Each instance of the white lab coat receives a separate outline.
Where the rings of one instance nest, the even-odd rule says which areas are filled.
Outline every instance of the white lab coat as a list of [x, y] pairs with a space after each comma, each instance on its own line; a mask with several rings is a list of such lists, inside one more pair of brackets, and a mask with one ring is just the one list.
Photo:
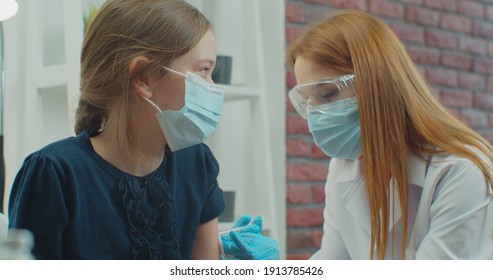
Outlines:
[[[469, 160], [452, 155], [433, 155], [431, 165], [411, 153], [408, 156], [409, 176], [409, 187], [408, 244], [406, 250], [406, 259], [493, 259], [493, 194], [479, 168]], [[320, 250], [310, 259], [369, 259], [370, 251], [370, 217], [366, 189], [362, 178], [361, 161], [338, 159], [333, 158], [329, 166], [329, 172], [325, 188], [324, 231]], [[386, 259], [401, 259], [401, 214], [396, 192], [394, 193], [394, 219], [390, 218], [390, 228]], [[392, 257], [392, 234], [394, 234], [394, 253]]]

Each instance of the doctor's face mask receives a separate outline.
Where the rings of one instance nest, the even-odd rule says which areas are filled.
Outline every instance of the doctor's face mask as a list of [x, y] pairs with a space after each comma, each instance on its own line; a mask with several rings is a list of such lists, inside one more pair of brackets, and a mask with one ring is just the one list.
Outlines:
[[360, 124], [358, 106], [356, 97], [352, 97], [321, 106], [312, 106], [308, 105], [307, 114], [309, 129], [318, 147], [327, 155], [334, 158], [357, 159], [361, 156], [362, 152], [361, 143]]
[[209, 83], [196, 74], [187, 71], [186, 74], [164, 67], [168, 71], [185, 77], [185, 104], [179, 111], [169, 110], [162, 111], [154, 102], [147, 98], [144, 98], [159, 111], [156, 115], [162, 131], [167, 141], [169, 148], [173, 152], [198, 144], [203, 143], [214, 131], [220, 119], [224, 97], [224, 87]]

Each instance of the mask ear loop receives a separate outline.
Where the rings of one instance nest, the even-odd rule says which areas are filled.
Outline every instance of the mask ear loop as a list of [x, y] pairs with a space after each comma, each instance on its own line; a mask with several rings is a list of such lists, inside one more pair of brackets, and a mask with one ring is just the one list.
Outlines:
[[163, 68], [169, 71], [184, 77], [186, 78], [187, 76], [184, 74], [180, 72], [173, 69], [169, 68], [165, 66], [162, 66]]
[[162, 112], [162, 110], [158, 107], [160, 106], [158, 106], [153, 102], [149, 99], [145, 97], [141, 96], [143, 98], [148, 102], [154, 107], [159, 111], [157, 112]]

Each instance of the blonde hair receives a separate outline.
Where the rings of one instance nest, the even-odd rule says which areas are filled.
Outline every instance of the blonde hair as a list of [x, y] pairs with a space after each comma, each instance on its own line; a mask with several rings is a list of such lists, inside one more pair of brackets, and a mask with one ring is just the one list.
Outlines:
[[169, 66], [174, 58], [181, 56], [192, 49], [212, 26], [202, 13], [186, 2], [181, 0], [109, 0], [100, 9], [86, 30], [81, 56], [81, 81], [80, 86], [81, 94], [76, 114], [75, 131], [77, 135], [84, 130], [91, 136], [99, 134], [108, 120], [109, 109], [116, 104], [122, 104], [120, 117], [125, 118], [124, 129], [129, 130], [131, 86], [132, 77], [129, 69], [131, 61], [135, 58], [141, 56], [146, 57], [150, 62], [141, 73], [150, 73], [156, 71], [163, 75], [162, 66]]
[[398, 187], [398, 194], [402, 215], [402, 258], [405, 257], [408, 215], [408, 176], [407, 154], [409, 150], [424, 159], [424, 153], [448, 152], [469, 159], [480, 168], [489, 184], [493, 186], [490, 163], [486, 163], [466, 145], [476, 148], [493, 162], [493, 147], [485, 140], [448, 111], [436, 98], [409, 56], [405, 48], [393, 31], [379, 19], [362, 11], [346, 10], [313, 26], [300, 38], [295, 41], [288, 49], [288, 63], [293, 66], [297, 57], [304, 57], [331, 67], [345, 74], [353, 73], [355, 77], [355, 88], [359, 105], [364, 180], [368, 190], [371, 219], [371, 231], [370, 258], [374, 256], [375, 247], [377, 258], [384, 259], [387, 248], [390, 210], [390, 197], [389, 178], [393, 179], [394, 186]]

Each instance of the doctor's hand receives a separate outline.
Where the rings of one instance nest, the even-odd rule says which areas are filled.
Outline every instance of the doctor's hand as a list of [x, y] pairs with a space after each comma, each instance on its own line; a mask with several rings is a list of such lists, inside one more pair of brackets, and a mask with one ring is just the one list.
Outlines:
[[248, 215], [244, 215], [238, 219], [235, 223], [230, 230], [226, 231], [227, 232], [236, 231], [240, 232], [261, 233], [262, 229], [262, 217], [260, 216], [256, 216], [252, 223], [250, 225], [251, 219], [252, 218]]
[[237, 259], [256, 260], [279, 260], [280, 258], [279, 250], [277, 241], [271, 238], [264, 236], [261, 234], [235, 232], [231, 232], [230, 235], [236, 245], [229, 249], [231, 255], [235, 255]]
[[229, 233], [233, 231], [246, 232], [260, 234], [262, 229], [262, 218], [259, 216], [257, 216], [252, 224], [250, 224], [252, 218], [248, 215], [244, 215], [238, 219], [235, 223], [230, 230], [222, 231], [224, 232], [219, 232], [219, 241], [221, 253], [223, 259], [235, 259], [235, 257], [232, 253], [232, 248], [236, 247], [235, 243]]
[[259, 215], [255, 218], [252, 224], [248, 226], [251, 219], [248, 215], [244, 215], [234, 225], [231, 230], [221, 234], [219, 240], [220, 240], [221, 250], [224, 258], [231, 259], [254, 260], [260, 260], [279, 259], [279, 250], [277, 241], [268, 237], [262, 235], [262, 219]]

